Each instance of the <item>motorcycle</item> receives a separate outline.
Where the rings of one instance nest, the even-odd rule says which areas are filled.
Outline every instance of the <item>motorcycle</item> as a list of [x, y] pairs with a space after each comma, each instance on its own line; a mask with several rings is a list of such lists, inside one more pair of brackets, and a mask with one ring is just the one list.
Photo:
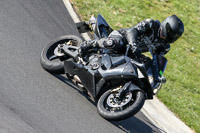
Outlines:
[[[53, 74], [61, 74], [65, 73], [68, 79], [72, 81], [78, 87], [85, 92], [89, 94], [92, 99], [97, 103], [97, 109], [99, 114], [104, 118], [108, 120], [115, 121], [123, 120], [128, 118], [136, 114], [144, 106], [145, 100], [149, 99], [153, 99], [153, 95], [157, 94], [160, 89], [162, 84], [166, 82], [166, 80], [163, 75], [167, 64], [167, 60], [164, 56], [164, 54], [157, 54], [151, 45], [149, 46], [149, 50], [152, 56], [152, 58], [146, 62], [141, 63], [134, 59], [129, 56], [131, 49], [128, 44], [126, 50], [123, 54], [121, 53], [119, 54], [107, 49], [97, 48], [91, 49], [88, 53], [89, 61], [84, 61], [79, 55], [79, 50], [82, 40], [80, 37], [72, 35], [67, 35], [58, 38], [46, 45], [42, 52], [40, 61], [43, 68], [49, 72]], [[108, 37], [109, 33], [112, 32], [112, 29], [101, 15], [98, 15], [95, 26], [94, 31], [94, 36], [98, 39], [104, 37]], [[84, 32], [90, 30], [87, 23], [81, 22], [76, 24], [79, 32]]]

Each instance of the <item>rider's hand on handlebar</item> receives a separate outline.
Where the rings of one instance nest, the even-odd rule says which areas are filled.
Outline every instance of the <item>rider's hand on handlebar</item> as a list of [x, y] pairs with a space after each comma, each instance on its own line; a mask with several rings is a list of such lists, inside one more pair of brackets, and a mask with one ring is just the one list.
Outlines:
[[153, 44], [149, 44], [151, 45], [148, 45], [148, 48], [154, 51], [156, 50], [156, 48]]

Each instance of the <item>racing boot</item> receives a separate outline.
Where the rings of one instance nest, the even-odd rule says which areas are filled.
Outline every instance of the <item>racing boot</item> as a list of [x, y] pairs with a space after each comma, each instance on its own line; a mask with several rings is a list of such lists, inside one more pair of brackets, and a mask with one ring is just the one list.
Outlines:
[[87, 54], [89, 49], [93, 48], [93, 46], [90, 42], [86, 41], [84, 41], [80, 46], [79, 53], [83, 60], [87, 62], [88, 60], [88, 54]]
[[95, 30], [96, 18], [95, 19], [94, 15], [92, 15], [89, 20], [89, 24], [91, 25], [93, 32]]

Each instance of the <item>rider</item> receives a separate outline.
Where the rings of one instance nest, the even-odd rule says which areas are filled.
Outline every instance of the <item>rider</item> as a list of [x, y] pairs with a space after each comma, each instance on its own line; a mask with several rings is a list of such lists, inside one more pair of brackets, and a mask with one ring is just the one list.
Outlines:
[[[143, 60], [146, 60], [145, 56], [140, 53], [142, 52], [146, 52], [149, 50], [148, 46], [150, 46], [154, 48], [155, 52], [159, 54], [159, 53], [163, 52], [165, 55], [170, 49], [170, 43], [173, 43], [183, 34], [184, 30], [184, 25], [182, 21], [175, 15], [173, 15], [168, 17], [161, 23], [157, 20], [147, 19], [143, 21], [142, 21], [135, 26], [130, 28], [124, 28], [119, 30], [115, 30], [110, 33], [108, 37], [95, 40], [86, 41], [81, 44], [80, 53], [84, 60], [87, 60], [87, 56], [86, 56], [89, 49], [96, 47], [111, 49], [115, 51], [120, 52], [125, 48], [126, 44], [130, 44], [133, 54], [132, 54], [136, 59], [136, 57], [143, 58]], [[93, 18], [92, 22], [90, 23], [94, 25], [95, 21]], [[154, 44], [152, 45], [149, 44]]]

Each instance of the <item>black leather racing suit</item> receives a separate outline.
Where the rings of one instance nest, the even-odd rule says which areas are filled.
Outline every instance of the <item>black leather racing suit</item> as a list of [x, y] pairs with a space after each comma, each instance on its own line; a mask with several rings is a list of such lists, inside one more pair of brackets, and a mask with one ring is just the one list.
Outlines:
[[[166, 54], [170, 49], [170, 44], [165, 41], [166, 40], [161, 39], [159, 34], [160, 26], [160, 22], [157, 20], [147, 19], [143, 21], [142, 21], [135, 26], [130, 28], [126, 28], [112, 31], [108, 37], [106, 38], [102, 38], [97, 40], [93, 40], [85, 42], [85, 45], [89, 46], [90, 48], [94, 47], [98, 47], [112, 49], [118, 52], [120, 52], [124, 49], [127, 44], [131, 44], [142, 52], [148, 52], [149, 48], [148, 47], [149, 44], [153, 44], [153, 47], [154, 45], [156, 49], [156, 53], [164, 52], [162, 53]], [[137, 54], [136, 54], [136, 56], [142, 56]]]

